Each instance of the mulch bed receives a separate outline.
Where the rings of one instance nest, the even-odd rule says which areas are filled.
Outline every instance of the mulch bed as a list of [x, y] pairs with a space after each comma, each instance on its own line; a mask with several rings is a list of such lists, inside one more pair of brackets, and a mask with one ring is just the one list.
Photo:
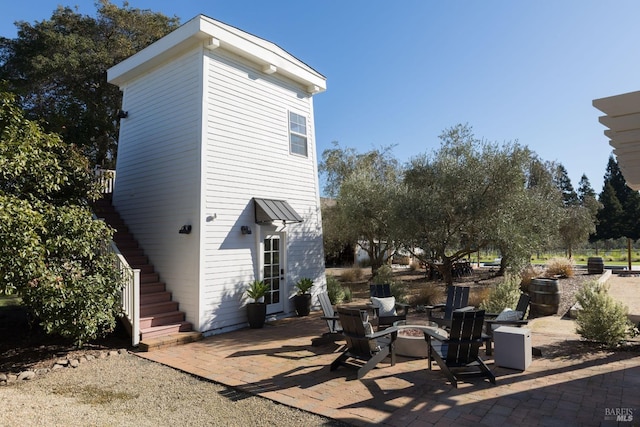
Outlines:
[[130, 340], [123, 328], [118, 327], [115, 332], [104, 338], [87, 344], [78, 349], [72, 342], [61, 337], [48, 335], [39, 327], [30, 325], [24, 311], [13, 308], [0, 307], [0, 318], [2, 322], [0, 326], [0, 373], [12, 373], [16, 374], [26, 370], [51, 369], [57, 360], [69, 356], [75, 358], [85, 354], [92, 354], [105, 350], [115, 350], [129, 347]]

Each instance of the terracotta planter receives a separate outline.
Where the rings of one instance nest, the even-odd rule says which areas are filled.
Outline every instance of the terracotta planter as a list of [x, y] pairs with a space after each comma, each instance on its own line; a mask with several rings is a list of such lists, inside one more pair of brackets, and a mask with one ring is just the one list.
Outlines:
[[249, 303], [246, 305], [247, 309], [247, 315], [250, 328], [254, 328], [255, 329], [263, 327], [266, 319], [266, 303]]
[[296, 312], [299, 317], [303, 316], [307, 316], [310, 314], [311, 300], [311, 294], [304, 294], [300, 295], [294, 295], [294, 304]]

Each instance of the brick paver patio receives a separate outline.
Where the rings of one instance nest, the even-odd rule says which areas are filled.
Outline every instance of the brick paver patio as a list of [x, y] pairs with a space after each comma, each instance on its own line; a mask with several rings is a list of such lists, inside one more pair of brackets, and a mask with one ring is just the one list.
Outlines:
[[567, 356], [551, 356], [568, 343], [566, 337], [552, 333], [546, 334], [537, 332], [532, 335], [533, 345], [542, 350], [542, 357], [535, 357], [529, 368], [523, 372], [494, 366], [492, 359], [486, 360], [498, 379], [494, 386], [482, 378], [471, 378], [454, 389], [435, 365], [432, 372], [427, 371], [427, 360], [398, 357], [398, 363], [392, 368], [386, 359], [361, 380], [354, 380], [354, 371], [343, 367], [331, 373], [328, 366], [337, 356], [340, 344], [311, 347], [311, 340], [327, 329], [318, 312], [308, 317], [286, 319], [268, 324], [262, 329], [246, 329], [207, 338], [199, 342], [137, 354], [143, 357], [183, 371], [291, 406], [358, 426], [375, 424], [385, 426], [476, 425], [574, 426], [583, 425], [618, 425], [610, 416], [617, 410], [632, 409], [633, 422], [620, 425], [637, 425], [640, 418], [640, 353], [599, 351]]

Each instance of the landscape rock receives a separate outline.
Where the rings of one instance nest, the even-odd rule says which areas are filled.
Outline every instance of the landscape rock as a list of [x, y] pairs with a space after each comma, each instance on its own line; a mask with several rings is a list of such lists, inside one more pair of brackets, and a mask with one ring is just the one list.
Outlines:
[[80, 364], [78, 360], [76, 359], [72, 359], [71, 361], [70, 359], [69, 366], [71, 366], [73, 368], [77, 368], [79, 365]]
[[25, 380], [29, 380], [33, 379], [36, 375], [37, 374], [33, 371], [24, 371], [20, 373], [17, 378], [18, 381]]

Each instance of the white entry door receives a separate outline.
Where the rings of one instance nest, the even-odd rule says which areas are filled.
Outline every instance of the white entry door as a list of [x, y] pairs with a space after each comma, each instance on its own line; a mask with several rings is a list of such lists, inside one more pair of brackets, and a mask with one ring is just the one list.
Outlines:
[[275, 234], [269, 234], [264, 237], [262, 248], [263, 248], [263, 277], [265, 284], [270, 288], [265, 298], [267, 305], [267, 314], [282, 312], [284, 308], [285, 290], [286, 283], [285, 282], [285, 257], [284, 236], [280, 233]]

